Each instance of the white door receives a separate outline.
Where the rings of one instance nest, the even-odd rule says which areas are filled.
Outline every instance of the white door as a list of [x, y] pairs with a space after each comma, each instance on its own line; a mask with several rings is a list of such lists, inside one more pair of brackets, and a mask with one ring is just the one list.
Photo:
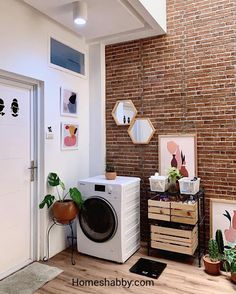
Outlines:
[[32, 216], [33, 200], [33, 185], [30, 178], [31, 172], [29, 168], [34, 155], [33, 136], [34, 129], [33, 110], [33, 87], [21, 83], [0, 79], [0, 279], [3, 278], [33, 261], [33, 220]]

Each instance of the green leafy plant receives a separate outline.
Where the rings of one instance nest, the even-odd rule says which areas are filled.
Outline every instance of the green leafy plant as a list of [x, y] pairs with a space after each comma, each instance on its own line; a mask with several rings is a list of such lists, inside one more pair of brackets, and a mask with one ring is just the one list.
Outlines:
[[219, 229], [216, 231], [215, 238], [215, 239], [217, 243], [219, 251], [219, 252], [222, 256], [224, 253], [224, 243], [222, 231]]
[[106, 172], [115, 172], [115, 168], [113, 164], [109, 163], [107, 163], [106, 166]]
[[216, 262], [220, 260], [221, 259], [220, 256], [218, 245], [216, 241], [217, 240], [211, 239], [210, 239], [208, 244], [209, 252], [209, 257], [212, 262]]
[[225, 250], [224, 259], [224, 267], [226, 271], [230, 271], [232, 273], [236, 273], [236, 248], [232, 248], [228, 250]]
[[70, 194], [70, 198], [76, 203], [79, 208], [82, 208], [84, 202], [82, 198], [82, 196], [80, 192], [76, 187], [70, 188], [69, 189], [67, 193], [65, 193], [65, 184], [64, 184], [56, 173], [51, 172], [48, 176], [47, 181], [48, 185], [52, 187], [55, 187], [57, 195], [58, 196], [55, 196], [51, 194], [47, 194], [39, 205], [40, 209], [44, 208], [45, 204], [49, 208], [51, 207], [54, 202], [54, 201], [58, 201], [63, 202], [68, 194], [69, 196]]
[[178, 179], [180, 179], [182, 176], [180, 172], [177, 168], [173, 167], [172, 167], [168, 169], [167, 174], [169, 179], [174, 182]]

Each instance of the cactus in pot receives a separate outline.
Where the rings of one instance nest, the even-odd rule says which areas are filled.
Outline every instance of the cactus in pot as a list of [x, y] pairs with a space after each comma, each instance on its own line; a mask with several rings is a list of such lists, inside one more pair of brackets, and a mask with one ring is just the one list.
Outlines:
[[216, 232], [215, 237], [215, 239], [217, 243], [219, 251], [219, 253], [223, 255], [224, 253], [224, 242], [222, 232], [219, 228]]
[[209, 274], [214, 275], [218, 275], [220, 272], [221, 256], [219, 252], [218, 244], [217, 244], [216, 240], [212, 239], [210, 239], [208, 244], [209, 254], [204, 256], [203, 259], [205, 267], [205, 271]]
[[219, 253], [221, 257], [221, 265], [220, 269], [221, 271], [225, 271], [225, 267], [223, 266], [224, 262], [224, 252], [225, 250], [223, 236], [222, 231], [219, 229], [218, 228], [215, 235], [215, 239], [218, 245]]
[[217, 240], [212, 239], [210, 240], [209, 241], [209, 245], [208, 243], [209, 249], [209, 257], [212, 262], [217, 262], [219, 259], [219, 250], [218, 245], [216, 241]]

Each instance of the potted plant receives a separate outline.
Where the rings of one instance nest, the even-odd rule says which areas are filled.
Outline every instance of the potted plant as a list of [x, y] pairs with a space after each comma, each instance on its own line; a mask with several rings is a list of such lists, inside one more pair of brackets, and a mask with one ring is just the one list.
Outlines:
[[117, 174], [115, 170], [115, 168], [113, 164], [107, 163], [106, 166], [106, 171], [105, 176], [107, 180], [115, 180], [115, 177], [116, 179]]
[[[39, 205], [40, 209], [44, 208], [46, 204], [49, 209], [52, 205], [51, 209], [53, 218], [59, 223], [66, 224], [72, 221], [76, 216], [78, 212], [78, 209], [82, 208], [84, 202], [81, 195], [80, 191], [76, 187], [70, 188], [66, 194], [65, 191], [65, 186], [56, 173], [49, 173], [47, 181], [48, 185], [55, 188], [57, 192], [57, 197], [51, 194], [47, 194]], [[71, 199], [65, 199], [69, 193]]]
[[224, 259], [224, 267], [226, 271], [230, 271], [231, 273], [231, 281], [235, 283], [236, 283], [236, 248], [230, 248], [232, 249], [225, 250]]
[[204, 256], [203, 258], [205, 269], [205, 271], [209, 274], [213, 275], [217, 275], [220, 274], [220, 270], [221, 258], [219, 251], [218, 245], [215, 239], [210, 239], [208, 244], [209, 254]]
[[179, 186], [177, 180], [179, 180], [182, 176], [179, 170], [175, 167], [171, 167], [170, 169], [169, 167], [167, 174], [169, 182], [169, 187], [168, 191], [171, 193], [177, 193], [179, 190]]

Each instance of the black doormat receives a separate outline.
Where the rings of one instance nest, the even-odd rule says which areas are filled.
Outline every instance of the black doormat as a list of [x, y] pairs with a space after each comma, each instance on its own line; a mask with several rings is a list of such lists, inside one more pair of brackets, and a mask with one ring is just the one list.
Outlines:
[[129, 271], [133, 273], [134, 273], [152, 278], [157, 279], [161, 274], [167, 265], [167, 264], [151, 260], [142, 258], [140, 258], [130, 269]]

